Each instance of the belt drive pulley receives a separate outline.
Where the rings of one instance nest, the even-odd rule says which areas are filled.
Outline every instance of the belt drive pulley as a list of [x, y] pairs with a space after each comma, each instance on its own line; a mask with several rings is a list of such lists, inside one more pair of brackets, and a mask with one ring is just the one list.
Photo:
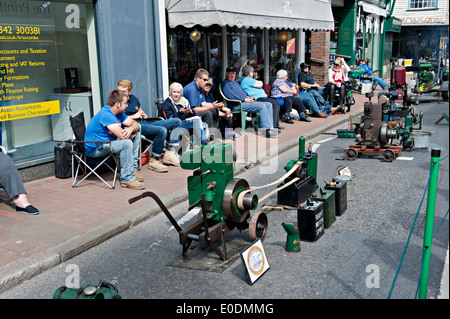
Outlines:
[[236, 223], [240, 224], [248, 218], [249, 210], [256, 209], [258, 202], [258, 198], [256, 194], [252, 194], [248, 192], [241, 198], [239, 198], [239, 194], [245, 191], [250, 189], [248, 182], [244, 179], [232, 179], [227, 185], [224, 192], [223, 201], [223, 208], [225, 216], [229, 219]]

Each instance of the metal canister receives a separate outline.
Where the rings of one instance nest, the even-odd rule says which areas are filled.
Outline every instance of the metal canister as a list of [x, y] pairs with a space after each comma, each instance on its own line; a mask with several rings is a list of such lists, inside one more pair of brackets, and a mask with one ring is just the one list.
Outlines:
[[351, 176], [345, 175], [337, 175], [339, 176], [335, 176], [334, 179], [337, 182], [342, 182], [340, 183], [346, 182], [347, 184], [347, 201], [350, 201], [354, 199], [354, 188], [353, 179]]

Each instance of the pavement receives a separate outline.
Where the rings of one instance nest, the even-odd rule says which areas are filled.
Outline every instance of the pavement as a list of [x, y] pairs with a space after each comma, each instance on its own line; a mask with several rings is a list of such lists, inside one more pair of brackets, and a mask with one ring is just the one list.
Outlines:
[[[31, 216], [15, 211], [14, 205], [0, 199], [0, 293], [5, 291], [51, 268], [72, 258], [122, 232], [160, 213], [160, 207], [150, 198], [145, 198], [133, 204], [128, 204], [128, 199], [139, 195], [143, 192], [120, 187], [120, 183], [116, 183], [116, 189], [110, 189], [97, 178], [89, 178], [74, 189], [71, 185], [71, 179], [59, 179], [54, 176], [30, 182], [25, 184], [30, 202], [40, 210], [40, 215]], [[345, 128], [351, 115], [361, 114], [367, 97], [354, 93], [355, 102], [350, 113], [332, 115], [325, 119], [312, 117], [310, 123], [297, 121], [293, 124], [279, 123], [286, 128], [277, 138], [268, 139], [252, 133], [246, 133], [245, 137], [239, 136], [235, 141], [225, 140], [224, 143], [232, 143], [237, 155], [235, 176], [250, 166], [264, 163], [269, 158], [297, 146], [299, 137], [304, 136], [307, 141], [333, 128]], [[149, 170], [145, 164], [139, 173], [145, 178], [146, 191], [153, 191], [168, 208], [186, 201], [188, 197], [186, 181], [187, 177], [192, 175], [192, 171], [172, 166], [167, 173], [159, 173]], [[105, 180], [111, 180], [113, 176], [104, 173]], [[7, 196], [0, 191], [0, 198]], [[250, 153], [249, 149], [258, 151]]]

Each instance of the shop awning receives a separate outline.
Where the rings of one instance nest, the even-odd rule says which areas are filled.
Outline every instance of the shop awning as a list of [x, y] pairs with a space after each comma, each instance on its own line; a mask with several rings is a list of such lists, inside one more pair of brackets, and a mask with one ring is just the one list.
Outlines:
[[326, 30], [334, 30], [334, 23], [331, 5], [327, 0], [166, 0], [166, 8], [168, 12], [169, 27], [173, 28], [180, 25], [188, 28], [192, 28], [196, 25], [206, 27], [216, 24], [222, 26], [231, 26], [250, 28], [285, 29]]
[[386, 9], [384, 9], [375, 5], [368, 3], [367, 3], [363, 1], [359, 1], [359, 4], [365, 12], [373, 14], [384, 17], [388, 16], [387, 15]]

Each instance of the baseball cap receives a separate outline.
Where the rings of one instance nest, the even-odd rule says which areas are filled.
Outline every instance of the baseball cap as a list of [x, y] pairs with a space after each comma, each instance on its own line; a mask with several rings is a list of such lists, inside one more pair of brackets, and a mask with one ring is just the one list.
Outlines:
[[304, 68], [308, 67], [310, 66], [308, 64], [303, 62], [303, 63], [300, 64], [300, 69], [306, 69]]
[[236, 72], [236, 69], [232, 66], [231, 66], [227, 68], [226, 70], [227, 74], [229, 72]]

